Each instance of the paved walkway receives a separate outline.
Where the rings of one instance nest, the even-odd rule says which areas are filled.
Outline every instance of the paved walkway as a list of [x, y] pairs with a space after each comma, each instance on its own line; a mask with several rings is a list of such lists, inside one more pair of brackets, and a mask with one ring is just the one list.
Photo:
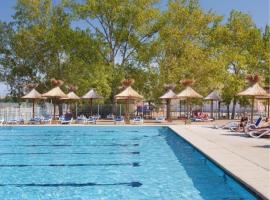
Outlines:
[[243, 134], [229, 132], [228, 130], [219, 130], [211, 128], [208, 126], [182, 125], [171, 125], [169, 127], [195, 146], [200, 150], [211, 158], [245, 184], [251, 188], [257, 193], [266, 199], [270, 199], [270, 138], [258, 139], [247, 137]]

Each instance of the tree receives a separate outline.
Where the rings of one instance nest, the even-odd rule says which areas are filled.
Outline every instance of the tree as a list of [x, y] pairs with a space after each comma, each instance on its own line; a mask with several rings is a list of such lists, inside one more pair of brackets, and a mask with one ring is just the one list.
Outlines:
[[97, 51], [97, 41], [93, 39], [92, 35], [76, 29], [76, 30], [71, 29], [71, 18], [65, 11], [62, 5], [53, 6], [50, 0], [19, 0], [15, 9], [16, 11], [14, 17], [14, 21], [8, 24], [1, 22], [0, 31], [1, 36], [0, 53], [0, 63], [3, 68], [2, 79], [6, 81], [11, 87], [11, 93], [15, 96], [21, 96], [26, 85], [32, 82], [39, 83], [39, 89], [41, 92], [47, 90], [51, 87], [50, 79], [54, 78], [63, 80], [67, 84], [75, 84], [79, 86], [78, 92], [81, 94], [91, 87], [96, 87], [98, 91], [102, 93], [105, 97], [110, 95], [110, 88], [108, 84], [109, 74], [105, 73], [106, 69]]
[[151, 50], [150, 46], [156, 38], [156, 34], [159, 28], [158, 19], [160, 15], [159, 9], [153, 6], [159, 1], [155, 0], [129, 1], [130, 0], [104, 1], [95, 0], [93, 1], [85, 1], [82, 3], [78, 3], [74, 0], [65, 2], [67, 6], [74, 15], [75, 19], [80, 20], [84, 20], [88, 25], [87, 34], [93, 34], [98, 43], [99, 47], [98, 46], [99, 53], [102, 57], [104, 62], [108, 66], [107, 70], [112, 72], [111, 81], [112, 95], [115, 94], [114, 89], [120, 84], [119, 80], [124, 78], [118, 76], [122, 73], [118, 72], [126, 67], [130, 69], [131, 65], [138, 67], [142, 65], [141, 61], [146, 62], [150, 62], [151, 56], [146, 56], [146, 49]]
[[210, 87], [216, 87], [218, 78], [220, 77], [219, 68], [219, 61], [216, 55], [216, 50], [209, 45], [210, 35], [213, 26], [222, 19], [210, 12], [205, 14], [199, 6], [198, 1], [184, 1], [176, 0], [174, 1], [170, 1], [169, 6], [162, 19], [164, 24], [160, 30], [159, 45], [159, 50], [157, 59], [160, 69], [160, 84], [162, 85], [168, 82], [175, 83], [179, 83], [179, 80], [184, 79], [196, 79], [196, 88], [204, 94], [209, 92]]
[[231, 118], [234, 119], [235, 115], [235, 107], [238, 100], [237, 93], [243, 89], [245, 85], [245, 76], [252, 71], [257, 73], [258, 69], [256, 66], [258, 66], [260, 61], [260, 55], [259, 57], [257, 51], [260, 47], [261, 35], [259, 29], [257, 29], [250, 16], [242, 13], [238, 11], [232, 11], [229, 18], [227, 23], [223, 26], [221, 25], [216, 27], [212, 35], [215, 44], [218, 49], [223, 61], [222, 63], [226, 73], [223, 73], [223, 91], [222, 93], [223, 99], [227, 99], [225, 103], [229, 106], [230, 102], [233, 101], [232, 114]]

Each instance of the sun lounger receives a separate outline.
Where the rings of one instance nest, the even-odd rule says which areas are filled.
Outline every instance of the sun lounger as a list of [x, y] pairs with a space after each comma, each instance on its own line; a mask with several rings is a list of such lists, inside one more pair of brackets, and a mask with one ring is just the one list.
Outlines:
[[114, 115], [112, 114], [110, 114], [105, 117], [108, 119], [113, 120], [114, 119]]
[[0, 125], [3, 125], [5, 121], [4, 119], [0, 119]]
[[6, 124], [17, 124], [17, 120], [15, 119], [10, 119], [6, 121]]
[[85, 123], [91, 123], [96, 124], [97, 118], [92, 116], [88, 117], [90, 118], [86, 118]]
[[218, 126], [220, 125], [214, 125], [214, 128], [219, 129], [225, 129], [238, 128], [238, 122], [234, 121], [233, 122], [229, 122], [223, 125]]
[[120, 123], [125, 123], [124, 118], [123, 116], [117, 116], [114, 120], [114, 122], [115, 124]]
[[213, 121], [214, 119], [209, 118], [207, 114], [205, 113], [197, 112], [199, 113], [194, 113], [192, 117], [191, 116], [191, 121], [194, 122], [202, 122]]
[[156, 117], [155, 122], [160, 123], [162, 123], [166, 121], [164, 116], [158, 116], [160, 117]]
[[142, 117], [141, 116], [137, 116], [133, 119], [133, 123], [138, 124], [136, 123], [142, 124], [144, 121]]
[[66, 117], [65, 116], [63, 120], [61, 120], [61, 124], [71, 124], [73, 120], [73, 118], [69, 116]]
[[191, 121], [194, 122], [203, 122], [214, 121], [214, 119], [208, 118], [191, 118]]
[[247, 124], [247, 127], [246, 128], [250, 129], [254, 129], [258, 128], [261, 124], [262, 120], [262, 117], [259, 117], [254, 124]]
[[78, 124], [82, 123], [86, 123], [87, 118], [83, 115], [82, 115], [78, 117], [77, 116], [76, 123], [80, 123]]
[[270, 127], [266, 128], [264, 128], [253, 130], [246, 132], [250, 137], [255, 138], [260, 138], [266, 136], [270, 136]]
[[99, 115], [93, 115], [95, 116], [91, 116], [93, 117], [97, 120], [98, 120], [102, 117]]
[[32, 118], [27, 122], [30, 124], [40, 124], [41, 122], [41, 118], [37, 117], [33, 118]]
[[24, 123], [24, 119], [20, 118], [21, 119], [10, 119], [6, 121], [6, 124], [14, 125], [19, 124], [23, 124]]
[[62, 121], [66, 118], [65, 117], [64, 115], [60, 116], [59, 116], [58, 120], [61, 122]]
[[[259, 117], [254, 124], [252, 124], [248, 123], [245, 127], [245, 129], [251, 130], [255, 129], [259, 127], [262, 121], [262, 117]], [[234, 132], [238, 131], [239, 127], [239, 124], [237, 124], [237, 127], [231, 127], [230, 130]]]
[[47, 124], [45, 123], [47, 123], [51, 124], [52, 120], [52, 117], [51, 116], [48, 116], [41, 118], [41, 123]]

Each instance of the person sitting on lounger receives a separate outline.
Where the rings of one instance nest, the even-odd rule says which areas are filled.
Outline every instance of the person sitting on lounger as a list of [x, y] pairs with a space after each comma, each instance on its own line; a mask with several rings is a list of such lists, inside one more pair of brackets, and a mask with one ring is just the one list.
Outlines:
[[248, 122], [248, 116], [247, 118], [244, 114], [244, 116], [242, 116], [239, 123], [237, 128], [232, 130], [235, 131], [240, 132], [242, 132], [240, 131], [245, 132], [245, 128]]

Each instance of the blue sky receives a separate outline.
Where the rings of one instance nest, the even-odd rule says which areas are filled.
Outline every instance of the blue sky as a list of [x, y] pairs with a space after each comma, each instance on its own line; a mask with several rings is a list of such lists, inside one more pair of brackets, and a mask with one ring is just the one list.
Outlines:
[[[241, 11], [247, 13], [251, 15], [258, 28], [263, 29], [266, 24], [270, 24], [270, 0], [200, 0], [200, 4], [205, 11], [213, 10], [212, 11], [219, 15], [223, 15], [226, 19], [229, 15], [230, 11], [233, 9]], [[12, 20], [12, 16], [14, 13], [13, 7], [15, 6], [17, 0], [0, 0], [0, 20], [3, 21], [7, 21], [7, 22]], [[6, 87], [0, 83], [0, 96], [4, 95], [7, 91]], [[163, 0], [161, 6], [165, 6], [167, 1]], [[61, 0], [52, 0], [55, 2], [59, 2]]]

